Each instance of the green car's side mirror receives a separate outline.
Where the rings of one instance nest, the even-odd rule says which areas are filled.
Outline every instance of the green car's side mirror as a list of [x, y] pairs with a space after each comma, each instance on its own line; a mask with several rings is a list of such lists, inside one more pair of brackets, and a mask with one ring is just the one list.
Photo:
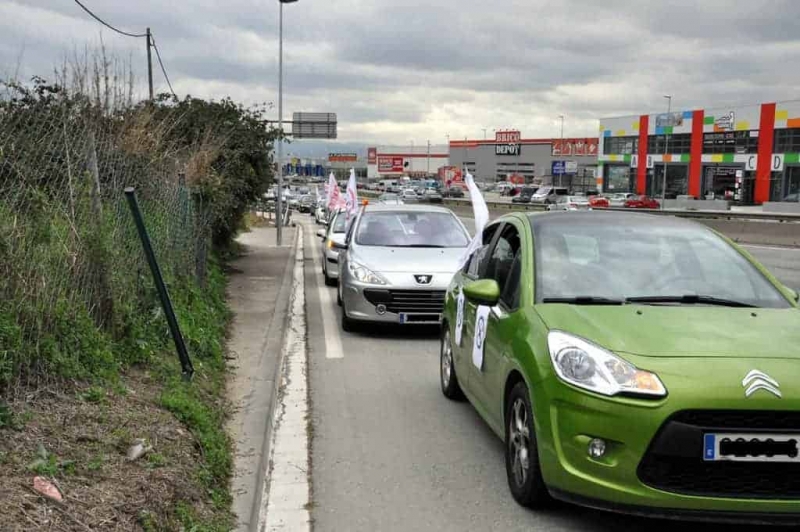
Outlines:
[[498, 283], [492, 279], [482, 279], [470, 283], [464, 286], [463, 290], [467, 299], [475, 304], [493, 307], [497, 304], [500, 298], [500, 289]]

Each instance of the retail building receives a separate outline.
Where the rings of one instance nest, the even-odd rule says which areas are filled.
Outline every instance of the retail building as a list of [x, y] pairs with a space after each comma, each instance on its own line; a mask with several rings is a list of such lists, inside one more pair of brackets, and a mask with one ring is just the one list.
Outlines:
[[665, 187], [667, 198], [690, 196], [700, 199], [725, 199], [744, 204], [759, 204], [769, 201], [796, 200], [800, 187], [800, 100], [736, 107], [723, 107], [601, 119], [599, 129], [598, 180], [604, 192], [633, 192], [661, 197]]

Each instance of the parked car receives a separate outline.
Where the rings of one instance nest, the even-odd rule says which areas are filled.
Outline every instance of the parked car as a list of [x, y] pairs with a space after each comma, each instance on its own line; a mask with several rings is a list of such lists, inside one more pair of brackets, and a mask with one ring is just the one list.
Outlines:
[[609, 201], [611, 207], [624, 207], [627, 200], [637, 195], [636, 194], [630, 193], [614, 193], [608, 195]]
[[386, 193], [379, 196], [378, 201], [379, 204], [392, 205], [400, 205], [404, 204], [402, 198], [396, 194], [392, 193]]
[[570, 195], [568, 189], [564, 187], [545, 186], [540, 188], [532, 195], [531, 202], [532, 203], [548, 205], [555, 202], [557, 197]]
[[400, 197], [404, 203], [412, 203], [418, 201], [418, 197], [417, 192], [413, 189], [408, 188], [402, 191]]
[[656, 200], [648, 196], [639, 195], [637, 196], [633, 196], [627, 199], [624, 204], [624, 207], [629, 208], [656, 209], [660, 209], [660, 203]]
[[345, 242], [346, 250], [339, 254], [338, 300], [342, 308], [342, 328], [349, 332], [364, 322], [377, 322], [407, 324], [440, 324], [445, 292], [471, 239], [462, 222], [447, 208], [428, 205], [368, 205], [361, 210]]
[[443, 197], [441, 193], [437, 189], [433, 188], [429, 188], [425, 190], [423, 198], [430, 203], [443, 203]]
[[608, 211], [552, 216], [513, 212], [493, 221], [482, 233], [484, 245], [454, 277], [447, 292], [440, 344], [440, 385], [447, 399], [467, 399], [503, 443], [509, 492], [519, 504], [541, 511], [552, 507], [552, 499], [620, 512], [722, 520], [797, 523], [800, 501], [794, 496], [800, 399], [796, 378], [800, 355], [800, 318], [795, 291], [782, 285], [744, 250], [704, 225], [672, 217]]
[[530, 203], [531, 199], [533, 195], [538, 189], [537, 187], [523, 187], [517, 195], [512, 198], [512, 203]]
[[338, 275], [338, 258], [340, 251], [344, 249], [346, 222], [346, 214], [344, 210], [340, 210], [332, 214], [331, 221], [326, 229], [321, 229], [316, 233], [322, 240], [322, 253], [323, 259], [322, 268], [325, 284], [329, 286], [335, 286]]
[[590, 209], [589, 200], [584, 196], [557, 196], [554, 203], [548, 204], [547, 209], [551, 211], [565, 211], [588, 210]]
[[602, 196], [593, 196], [589, 197], [589, 206], [592, 208], [609, 208], [611, 205], [609, 198]]
[[464, 189], [458, 186], [452, 186], [445, 190], [443, 197], [454, 198], [461, 198], [465, 197]]

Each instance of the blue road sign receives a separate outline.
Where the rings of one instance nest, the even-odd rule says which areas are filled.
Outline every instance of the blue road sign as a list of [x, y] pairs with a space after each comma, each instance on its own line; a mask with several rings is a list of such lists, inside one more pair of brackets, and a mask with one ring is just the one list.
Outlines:
[[551, 170], [551, 175], [556, 176], [560, 176], [566, 174], [565, 167], [565, 161], [552, 161]]

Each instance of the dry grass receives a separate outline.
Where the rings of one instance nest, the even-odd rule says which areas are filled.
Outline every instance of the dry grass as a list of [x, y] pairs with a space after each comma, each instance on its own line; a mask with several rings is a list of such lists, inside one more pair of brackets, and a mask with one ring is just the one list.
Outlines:
[[[66, 530], [70, 531], [105, 530], [179, 530], [181, 508], [186, 509], [196, 517], [212, 519], [215, 512], [196, 477], [197, 464], [201, 459], [199, 448], [194, 436], [171, 414], [159, 406], [160, 385], [145, 372], [133, 372], [124, 378], [124, 387], [115, 393], [97, 388], [82, 388], [68, 394], [46, 390], [30, 391], [25, 401], [10, 405], [17, 428], [0, 430], [0, 530]], [[32, 490], [33, 478], [38, 474], [56, 482], [65, 497], [63, 505], [48, 501]], [[143, 438], [153, 447], [153, 451], [134, 462], [127, 461], [126, 452], [135, 438]], [[33, 466], [40, 445], [51, 455], [46, 463]]]

